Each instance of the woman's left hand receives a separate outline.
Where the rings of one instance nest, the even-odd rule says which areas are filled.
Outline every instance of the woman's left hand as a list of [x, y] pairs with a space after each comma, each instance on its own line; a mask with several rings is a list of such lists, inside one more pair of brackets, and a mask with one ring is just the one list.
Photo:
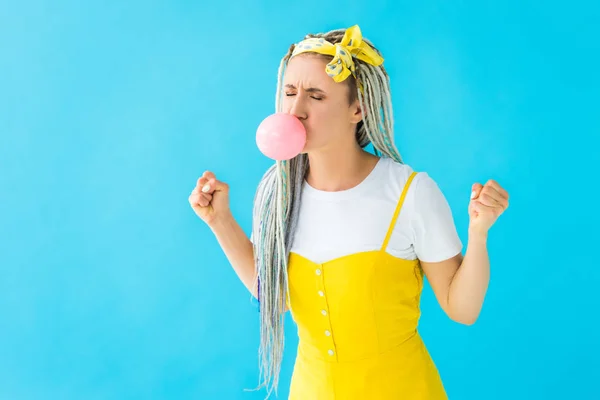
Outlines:
[[487, 235], [488, 231], [502, 213], [508, 208], [509, 202], [509, 197], [508, 192], [504, 189], [494, 180], [489, 180], [484, 186], [479, 183], [475, 183], [472, 188], [471, 200], [468, 207], [470, 217], [469, 232], [474, 233]]

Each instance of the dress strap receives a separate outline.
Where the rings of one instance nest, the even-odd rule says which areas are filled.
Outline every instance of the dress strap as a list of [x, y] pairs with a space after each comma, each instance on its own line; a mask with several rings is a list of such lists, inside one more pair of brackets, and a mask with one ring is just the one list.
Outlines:
[[393, 231], [398, 217], [403, 204], [410, 185], [417, 173], [415, 170], [409, 177], [405, 185], [399, 200], [396, 207], [394, 214], [383, 243], [381, 251], [385, 251]]

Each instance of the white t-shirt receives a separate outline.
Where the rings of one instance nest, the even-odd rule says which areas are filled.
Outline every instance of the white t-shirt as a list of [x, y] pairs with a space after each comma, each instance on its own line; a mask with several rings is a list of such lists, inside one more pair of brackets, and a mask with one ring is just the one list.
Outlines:
[[[302, 193], [299, 218], [291, 250], [296, 253], [317, 263], [321, 263], [350, 254], [381, 249], [387, 231], [392, 221], [393, 215], [405, 185], [413, 170], [410, 166], [396, 162], [389, 157], [382, 157], [368, 176], [358, 185], [347, 190], [332, 192], [321, 191], [311, 187], [305, 180]], [[426, 262], [439, 262], [455, 256], [462, 251], [463, 245], [458, 236], [449, 204], [436, 183], [426, 172], [419, 172], [413, 180], [409, 188], [386, 250], [393, 256], [410, 260], [419, 259]]]

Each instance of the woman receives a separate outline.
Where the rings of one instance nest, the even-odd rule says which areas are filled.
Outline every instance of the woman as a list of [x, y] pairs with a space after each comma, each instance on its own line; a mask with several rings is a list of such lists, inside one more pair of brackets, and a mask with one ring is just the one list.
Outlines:
[[[246, 236], [229, 211], [228, 186], [208, 170], [199, 180], [188, 200], [198, 216], [208, 224], [242, 282], [260, 302], [262, 371], [266, 370], [264, 384], [276, 389], [283, 348], [283, 319], [288, 307], [298, 327], [299, 345], [290, 388], [290, 399], [447, 399], [440, 376], [417, 331], [423, 276], [428, 279], [440, 305], [450, 318], [462, 324], [474, 324], [482, 306], [489, 279], [489, 263], [486, 245], [488, 230], [508, 205], [508, 193], [495, 181], [474, 185], [469, 208], [468, 246], [464, 258], [449, 206], [435, 182], [424, 172], [418, 173], [403, 163], [394, 143], [393, 121], [389, 82], [380, 52], [362, 36], [358, 26], [306, 37], [303, 42], [291, 46], [280, 66], [275, 110], [295, 115], [307, 129], [307, 142], [302, 154], [289, 161], [277, 162], [268, 170], [259, 184], [254, 205], [252, 241]], [[371, 142], [376, 154], [363, 150]]]

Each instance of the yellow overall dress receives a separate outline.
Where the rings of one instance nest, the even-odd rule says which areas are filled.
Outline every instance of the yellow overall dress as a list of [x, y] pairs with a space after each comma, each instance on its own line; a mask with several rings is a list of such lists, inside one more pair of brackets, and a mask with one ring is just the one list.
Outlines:
[[415, 171], [407, 181], [399, 200], [381, 250], [361, 252], [340, 257], [324, 263], [316, 263], [295, 253], [290, 253], [288, 267], [290, 292], [287, 299], [293, 319], [298, 327], [299, 345], [290, 388], [289, 400], [441, 400], [447, 398], [440, 376], [417, 330], [420, 313], [419, 303], [423, 282], [423, 275], [419, 261], [396, 258], [385, 251], [408, 189], [416, 173]]

